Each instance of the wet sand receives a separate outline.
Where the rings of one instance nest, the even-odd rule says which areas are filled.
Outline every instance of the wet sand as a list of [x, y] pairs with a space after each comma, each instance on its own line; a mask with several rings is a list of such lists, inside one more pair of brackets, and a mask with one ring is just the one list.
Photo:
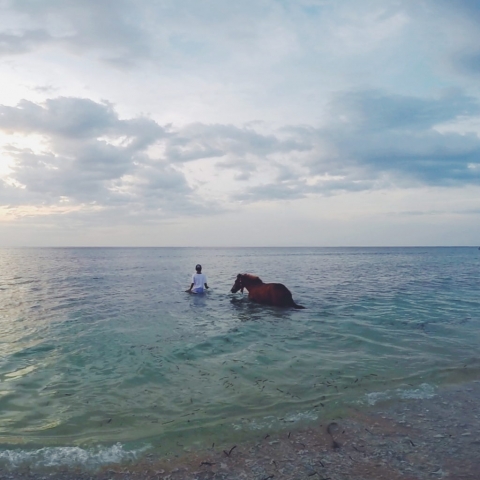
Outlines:
[[326, 422], [313, 423], [309, 428], [262, 436], [253, 444], [221, 445], [170, 459], [158, 458], [150, 455], [134, 465], [108, 467], [94, 473], [79, 472], [70, 470], [50, 472], [0, 472], [0, 480], [27, 479], [39, 480], [98, 479], [214, 480], [229, 480], [246, 479], [259, 480], [302, 479], [335, 480], [413, 480], [422, 479], [480, 480], [480, 380], [465, 384], [442, 387], [432, 399], [398, 400], [392, 403], [378, 404], [368, 409], [350, 410], [345, 417]]

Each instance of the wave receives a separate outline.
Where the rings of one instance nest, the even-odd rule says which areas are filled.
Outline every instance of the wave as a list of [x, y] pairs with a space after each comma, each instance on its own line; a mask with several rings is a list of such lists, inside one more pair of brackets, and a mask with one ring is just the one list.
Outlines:
[[80, 467], [83, 469], [96, 469], [103, 466], [131, 462], [137, 460], [144, 452], [150, 448], [149, 446], [134, 450], [127, 450], [120, 442], [107, 447], [103, 446], [99, 446], [86, 449], [79, 447], [66, 446], [62, 447], [45, 447], [38, 449], [24, 450], [26, 449], [14, 449], [0, 450], [0, 466], [10, 470], [26, 467], [35, 468], [62, 467]]

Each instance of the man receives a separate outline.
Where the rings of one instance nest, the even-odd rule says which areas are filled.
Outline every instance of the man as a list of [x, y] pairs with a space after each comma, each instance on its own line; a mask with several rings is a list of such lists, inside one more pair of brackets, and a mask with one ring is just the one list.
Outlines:
[[207, 284], [207, 279], [206, 275], [202, 273], [202, 266], [198, 263], [195, 268], [197, 272], [192, 275], [192, 282], [189, 289], [185, 291], [188, 293], [204, 293], [204, 288], [207, 289], [209, 288]]

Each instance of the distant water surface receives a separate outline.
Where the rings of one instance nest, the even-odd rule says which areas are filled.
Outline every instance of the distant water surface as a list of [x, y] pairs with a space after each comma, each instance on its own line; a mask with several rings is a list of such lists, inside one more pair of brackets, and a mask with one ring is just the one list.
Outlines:
[[[439, 385], [480, 377], [480, 251], [476, 248], [90, 248], [0, 249], [0, 467], [55, 465], [79, 465], [87, 468], [111, 462], [122, 462], [151, 451], [169, 454], [187, 449], [259, 437], [266, 432], [288, 429], [337, 414], [348, 406], [372, 404], [380, 399], [430, 396]], [[252, 304], [245, 295], [229, 293], [237, 273], [256, 273], [266, 282], [284, 282], [305, 310], [286, 310]], [[185, 294], [196, 262], [203, 264], [211, 290], [204, 296]]]

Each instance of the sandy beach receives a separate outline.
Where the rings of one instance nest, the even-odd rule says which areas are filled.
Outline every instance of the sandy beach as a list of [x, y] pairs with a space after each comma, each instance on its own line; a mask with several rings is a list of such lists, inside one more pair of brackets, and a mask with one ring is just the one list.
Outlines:
[[36, 472], [18, 471], [0, 472], [0, 480], [35, 479], [80, 479], [117, 479], [122, 480], [133, 479], [178, 480], [182, 479], [223, 480], [252, 479], [257, 480], [290, 479], [349, 480], [421, 480], [425, 479], [480, 480], [480, 380], [472, 382], [444, 387], [438, 390], [434, 397], [426, 399], [403, 400], [375, 405], [367, 409], [350, 410], [347, 416], [326, 422], [313, 424], [307, 429], [287, 431], [258, 438], [255, 443], [234, 445], [215, 445], [205, 450], [167, 459], [149, 455], [136, 464], [108, 467], [96, 472], [82, 472], [69, 470]]

